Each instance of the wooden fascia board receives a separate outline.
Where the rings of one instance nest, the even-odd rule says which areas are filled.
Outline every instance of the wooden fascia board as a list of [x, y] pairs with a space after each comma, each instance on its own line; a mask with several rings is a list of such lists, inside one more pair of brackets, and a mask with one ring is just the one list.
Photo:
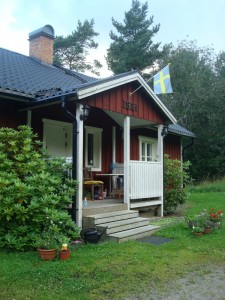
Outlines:
[[109, 89], [120, 86], [133, 81], [137, 79], [137, 75], [131, 74], [131, 75], [118, 78], [113, 78], [105, 82], [95, 84], [94, 86], [88, 87], [84, 88], [86, 87], [77, 88], [77, 95], [79, 99], [82, 99], [93, 95], [98, 93], [103, 92]]
[[156, 95], [149, 86], [143, 78], [139, 73], [135, 73], [123, 77], [117, 78], [114, 79], [112, 76], [112, 79], [102, 83], [101, 82], [93, 86], [84, 88], [77, 89], [77, 93], [78, 99], [82, 99], [113, 88], [129, 83], [136, 80], [140, 83], [140, 87], [142, 86], [155, 102], [170, 120], [173, 124], [177, 123], [177, 121], [173, 115], [171, 113]]

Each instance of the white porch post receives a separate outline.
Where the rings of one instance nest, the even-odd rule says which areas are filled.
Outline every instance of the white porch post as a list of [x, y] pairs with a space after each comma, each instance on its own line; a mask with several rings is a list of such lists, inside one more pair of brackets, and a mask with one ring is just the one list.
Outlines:
[[[112, 162], [116, 163], [116, 128], [114, 125], [112, 128]], [[110, 178], [112, 186], [112, 191], [110, 191], [111, 193], [116, 186], [116, 180], [115, 175], [114, 177], [113, 175], [111, 180]]]
[[80, 115], [82, 112], [82, 105], [77, 103], [76, 107], [76, 111], [77, 129], [78, 134], [77, 135], [77, 170], [76, 170], [78, 185], [77, 184], [76, 201], [76, 209], [77, 207], [76, 216], [76, 222], [77, 226], [82, 227], [82, 215], [83, 185], [83, 121], [80, 120]]
[[124, 204], [125, 202], [128, 206], [128, 209], [130, 209], [130, 118], [129, 116], [125, 116], [124, 119]]
[[163, 162], [163, 138], [161, 132], [162, 134], [163, 125], [158, 125], [158, 145], [157, 154], [158, 160], [159, 162]]
[[116, 128], [114, 125], [112, 128], [112, 161], [115, 162], [116, 162]]
[[162, 133], [163, 125], [158, 125], [158, 150], [157, 148], [158, 161], [162, 163], [162, 173], [160, 177], [160, 180], [162, 180], [162, 194], [161, 199], [162, 203], [160, 207], [160, 211], [158, 211], [158, 212], [162, 218], [163, 214], [163, 204], [164, 200], [163, 197], [164, 191], [163, 193], [164, 185], [164, 159], [163, 142], [163, 138]]

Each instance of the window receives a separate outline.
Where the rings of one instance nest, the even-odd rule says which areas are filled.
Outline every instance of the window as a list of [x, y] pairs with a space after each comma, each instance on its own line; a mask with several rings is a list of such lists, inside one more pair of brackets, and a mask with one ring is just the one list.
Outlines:
[[139, 136], [139, 148], [140, 158], [138, 158], [142, 161], [157, 161], [157, 139], [145, 137], [143, 136]]
[[94, 171], [101, 171], [101, 166], [102, 146], [102, 130], [103, 129], [94, 127], [86, 126], [85, 129], [85, 167], [90, 167]]

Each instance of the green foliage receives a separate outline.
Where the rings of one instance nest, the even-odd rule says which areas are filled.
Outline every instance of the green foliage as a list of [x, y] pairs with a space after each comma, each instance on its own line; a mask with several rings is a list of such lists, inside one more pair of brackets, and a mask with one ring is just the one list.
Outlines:
[[[63, 299], [67, 300], [74, 299], [79, 300], [90, 299], [90, 294], [92, 300], [137, 298], [138, 299], [148, 299], [150, 294], [160, 292], [157, 299], [167, 299], [169, 292], [175, 290], [174, 283], [180, 278], [184, 279], [187, 274], [193, 275], [197, 281], [208, 272], [212, 279], [218, 269], [224, 270], [225, 264], [225, 241], [224, 237], [225, 231], [225, 226], [213, 233], [204, 235], [199, 239], [194, 236], [188, 228], [184, 219], [176, 217], [175, 224], [163, 227], [156, 235], [171, 238], [172, 242], [166, 243], [158, 246], [148, 243], [143, 243], [136, 241], [121, 243], [102, 243], [95, 245], [88, 245], [78, 246], [75, 251], [71, 251], [71, 259], [65, 262], [57, 260], [48, 263], [41, 262], [37, 252], [0, 252], [1, 261], [0, 292], [0, 298], [5, 300], [14, 299]], [[204, 194], [195, 192], [189, 198], [185, 206], [186, 214], [196, 214], [205, 208], [218, 207], [225, 211], [224, 193], [222, 192]], [[165, 220], [174, 219], [174, 217], [166, 217]], [[201, 270], [200, 276], [197, 270]]]
[[188, 171], [190, 163], [188, 162], [183, 163], [183, 167], [181, 167], [181, 162], [177, 160], [175, 160], [169, 159], [168, 155], [165, 155], [164, 158], [164, 210], [165, 214], [169, 213], [174, 210], [176, 209], [179, 204], [183, 204], [187, 199], [187, 191], [185, 187], [186, 184], [190, 182], [190, 178], [188, 174]]
[[76, 29], [71, 34], [66, 37], [60, 36], [56, 36], [54, 44], [54, 62], [55, 64], [63, 66], [72, 70], [83, 72], [86, 70], [88, 70], [95, 74], [99, 75], [98, 69], [102, 67], [101, 63], [95, 59], [92, 64], [87, 61], [87, 57], [90, 49], [96, 49], [98, 45], [94, 40], [94, 38], [99, 35], [93, 30], [94, 24], [93, 18], [91, 21], [85, 20], [83, 23], [79, 21]]
[[202, 227], [196, 226], [195, 228], [195, 225], [192, 229], [192, 232], [201, 233], [203, 233], [204, 229]]
[[66, 175], [68, 166], [63, 159], [49, 159], [42, 149], [41, 144], [30, 128], [25, 126], [21, 126], [16, 130], [9, 128], [1, 128], [0, 131], [0, 248], [4, 247], [13, 249], [22, 250], [33, 247], [37, 239], [41, 234], [46, 223], [46, 218], [57, 224], [57, 230], [63, 235], [71, 237], [77, 234], [77, 227], [71, 219], [67, 212], [67, 207], [71, 202], [76, 190], [76, 183]]
[[189, 192], [194, 193], [201, 193], [218, 192], [225, 192], [225, 178], [222, 178], [224, 179], [213, 181], [205, 181], [200, 183], [202, 184], [196, 185], [191, 185], [188, 187], [189, 191]]
[[110, 37], [113, 41], [107, 51], [107, 63], [110, 70], [117, 74], [137, 69], [141, 71], [152, 64], [156, 58], [160, 58], [161, 52], [158, 50], [160, 43], [153, 43], [152, 38], [159, 30], [159, 25], [153, 26], [153, 16], [147, 19], [148, 7], [148, 3], [141, 4], [139, 0], [133, 0], [131, 9], [127, 12], [125, 12], [124, 25], [118, 22], [112, 17], [112, 23], [118, 32], [119, 34], [117, 35], [111, 31], [110, 33]]
[[[225, 129], [224, 124], [225, 104], [224, 100], [225, 90], [224, 64], [225, 56], [224, 52], [217, 56], [211, 47], [199, 47], [195, 41], [181, 41], [177, 47], [170, 45], [168, 48], [168, 53], [161, 62], [160, 68], [170, 62], [171, 79], [174, 92], [173, 94], [162, 95], [161, 98], [166, 105], [177, 118], [178, 123], [192, 131], [197, 135], [194, 146], [186, 150], [184, 160], [189, 160], [193, 163], [190, 169], [193, 178], [199, 182], [206, 179], [214, 179], [223, 177], [225, 174]], [[188, 140], [183, 143], [184, 146], [190, 143]]]

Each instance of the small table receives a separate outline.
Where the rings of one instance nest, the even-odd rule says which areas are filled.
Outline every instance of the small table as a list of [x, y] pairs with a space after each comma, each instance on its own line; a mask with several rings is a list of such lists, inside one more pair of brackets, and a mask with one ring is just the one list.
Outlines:
[[122, 174], [118, 173], [108, 173], [104, 174], [100, 173], [95, 175], [97, 176], [101, 176], [105, 177], [103, 176], [107, 177], [107, 176], [111, 177], [109, 181], [109, 186], [110, 184], [109, 188], [110, 196], [112, 193], [112, 181], [111, 183], [113, 176], [119, 177], [117, 176], [124, 176], [124, 174], [120, 173]]

